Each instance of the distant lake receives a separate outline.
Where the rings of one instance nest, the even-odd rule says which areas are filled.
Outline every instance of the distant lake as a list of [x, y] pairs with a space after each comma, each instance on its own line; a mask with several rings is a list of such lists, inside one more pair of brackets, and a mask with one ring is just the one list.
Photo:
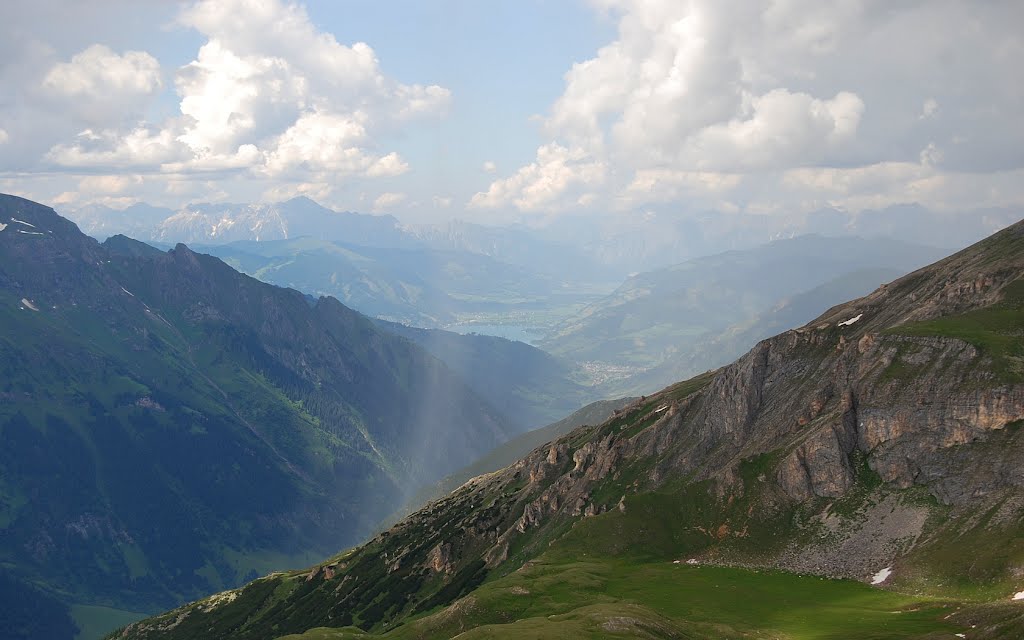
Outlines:
[[544, 335], [544, 331], [538, 327], [508, 324], [484, 324], [471, 323], [467, 324], [450, 325], [444, 329], [462, 334], [474, 333], [505, 338], [522, 342], [532, 345]]

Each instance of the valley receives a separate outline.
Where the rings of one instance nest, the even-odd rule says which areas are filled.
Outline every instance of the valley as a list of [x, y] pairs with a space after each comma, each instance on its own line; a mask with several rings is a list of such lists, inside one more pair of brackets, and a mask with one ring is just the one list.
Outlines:
[[[1024, 628], [1024, 615], [1012, 599], [1022, 587], [1014, 568], [1020, 560], [1019, 456], [1024, 399], [1020, 375], [1024, 230], [1023, 222], [953, 256], [834, 308], [804, 326], [763, 341], [734, 363], [635, 401], [600, 425], [579, 427], [499, 471], [477, 477], [365, 543], [309, 569], [273, 575], [214, 601], [202, 601], [128, 628], [116, 638], [346, 636], [368, 632], [397, 637], [449, 637], [462, 632], [477, 637], [543, 637], [576, 632], [597, 636], [615, 629], [646, 637], [740, 637], [745, 633], [777, 633], [787, 637], [933, 637], [956, 632], [979, 638], [1012, 638]], [[782, 602], [805, 592], [806, 613]]]
[[[1018, 225], [936, 265], [876, 288], [939, 250], [889, 241], [808, 237], [703, 258], [632, 278], [610, 297], [553, 307], [542, 279], [491, 261], [491, 272], [450, 267], [482, 258], [446, 255], [444, 267], [430, 271], [439, 254], [302, 240], [203, 247], [271, 283], [307, 286], [306, 292], [261, 283], [181, 244], [166, 250], [117, 235], [99, 244], [43, 206], [10, 197], [2, 202], [9, 224], [43, 230], [36, 236], [5, 234], [6, 334], [38, 337], [5, 342], [5, 449], [4, 530], [35, 551], [31, 564], [7, 556], [15, 591], [39, 585], [34, 606], [51, 606], [89, 637], [128, 624], [116, 638], [353, 637], [370, 633], [398, 637], [594, 635], [613, 631], [652, 637], [740, 637], [749, 632], [804, 636], [925, 637], [964, 626], [946, 617], [961, 610], [1014, 626], [1015, 616], [981, 606], [1009, 590], [1000, 559], [955, 588], [931, 559], [962, 553], [955, 537], [974, 526], [973, 537], [1017, 535], [976, 521], [983, 511], [1006, 523], [1014, 507], [985, 498], [983, 509], [956, 502], [970, 490], [949, 466], [996, 454], [1012, 469], [1020, 398], [991, 385], [1018, 384], [1019, 281]], [[506, 273], [532, 301], [495, 295], [488, 312], [454, 311], [461, 329], [550, 328], [536, 346], [471, 330], [463, 333], [367, 318], [324, 295], [314, 282], [339, 266], [324, 255], [373, 260], [444, 291], [491, 286], [493, 274]], [[938, 445], [899, 444], [908, 417], [897, 409], [928, 375], [928, 394], [955, 390], [969, 370], [986, 392], [958, 400], [968, 410]], [[753, 597], [775, 611], [806, 590], [809, 614], [773, 619], [746, 613]], [[183, 623], [139, 619], [173, 603], [215, 591], [223, 593], [170, 614]], [[138, 519], [149, 502], [182, 524], [146, 529]], [[54, 545], [45, 530], [55, 519], [88, 544]], [[26, 508], [28, 491], [47, 496], [48, 515]], [[57, 588], [55, 568], [70, 563], [87, 570], [100, 561], [105, 570], [65, 573]], [[196, 445], [214, 457], [192, 456], [184, 480], [178, 460]], [[324, 564], [320, 558], [373, 534], [374, 538]], [[312, 279], [281, 276], [299, 260]], [[241, 498], [251, 487], [269, 487], [255, 505]], [[877, 575], [894, 593], [857, 586]], [[630, 323], [646, 328], [643, 342], [622, 331]], [[861, 431], [865, 420], [880, 420], [881, 436]], [[912, 469], [899, 456], [932, 456]], [[96, 477], [94, 488], [77, 484], [84, 472]], [[167, 550], [164, 538], [196, 546]], [[869, 418], [873, 401], [887, 418]], [[61, 492], [78, 498], [59, 509]], [[80, 469], [66, 477], [54, 465]], [[255, 445], [257, 467], [245, 466]], [[203, 521], [206, 533], [186, 533]]]
[[1024, 56], [1024, 4], [1017, 0], [956, 1], [594, 0], [564, 2], [332, 2], [328, 0], [0, 1], [0, 640], [391, 640], [631, 638], [642, 640], [1020, 640], [1024, 635], [1024, 135], [1020, 61]]

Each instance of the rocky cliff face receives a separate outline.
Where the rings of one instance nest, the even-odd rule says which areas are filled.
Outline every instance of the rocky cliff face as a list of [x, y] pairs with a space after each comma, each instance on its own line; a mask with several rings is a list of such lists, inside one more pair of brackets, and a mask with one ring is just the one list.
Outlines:
[[[262, 637], [269, 627], [281, 632], [354, 623], [368, 629], [457, 599], [490, 574], [512, 572], [557, 542], [574, 539], [585, 548], [605, 553], [684, 554], [695, 562], [741, 563], [868, 580], [882, 568], [890, 568], [882, 579], [919, 587], [962, 570], [958, 560], [946, 561], [949, 550], [972, 557], [966, 580], [992, 588], [1024, 573], [1024, 554], [1018, 530], [1024, 514], [1024, 370], [1024, 223], [1016, 224], [986, 241], [829, 312], [805, 326], [764, 341], [733, 364], [636, 402], [600, 426], [583, 428], [538, 449], [504, 470], [477, 478], [329, 566], [334, 577], [315, 569], [304, 589], [289, 586], [300, 574], [267, 579], [284, 596], [271, 608], [226, 610], [215, 616], [188, 607], [171, 615], [199, 629], [220, 629], [229, 637]], [[123, 638], [164, 637], [168, 616], [129, 627]], [[627, 518], [647, 497], [666, 505], [640, 524]], [[247, 621], [232, 630], [215, 626], [231, 615]], [[982, 535], [991, 543], [974, 550], [967, 541]], [[653, 530], [665, 531], [670, 542], [653, 542]]]

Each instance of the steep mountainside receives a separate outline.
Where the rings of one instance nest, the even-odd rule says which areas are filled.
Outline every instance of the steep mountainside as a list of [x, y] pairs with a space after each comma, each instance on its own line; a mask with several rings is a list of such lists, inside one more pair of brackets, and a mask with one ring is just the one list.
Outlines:
[[867, 294], [881, 284], [894, 280], [904, 273], [890, 268], [868, 268], [847, 273], [813, 288], [785, 298], [770, 308], [752, 317], [745, 318], [723, 330], [707, 332], [687, 350], [673, 355], [660, 364], [624, 379], [612, 381], [598, 388], [605, 397], [628, 393], [635, 394], [650, 393], [674, 381], [691, 377], [699, 373], [722, 366], [736, 359], [759, 341], [788, 329], [801, 326], [837, 304]]
[[285, 563], [323, 555], [343, 540], [353, 543], [401, 504], [408, 492], [465, 465], [513, 433], [504, 418], [434, 357], [409, 341], [379, 330], [371, 321], [329, 297], [313, 301], [296, 291], [271, 286], [237, 273], [218, 259], [194, 253], [182, 244], [165, 254], [122, 237], [102, 246], [46, 207], [13, 196], [0, 196], [0, 565], [7, 579], [36, 583], [63, 601], [145, 611], [229, 586]]
[[403, 510], [402, 516], [429, 502], [442, 498], [465, 483], [477, 476], [497, 471], [517, 461], [528, 454], [537, 447], [563, 436], [581, 426], [601, 424], [610, 418], [614, 413], [635, 402], [638, 398], [620, 398], [616, 399], [596, 401], [549, 425], [523, 433], [498, 446], [469, 465], [443, 478], [433, 485], [425, 487], [409, 501], [409, 508]]
[[[827, 312], [807, 325], [763, 341], [734, 363], [641, 400], [600, 426], [580, 428], [498, 472], [480, 477], [359, 547], [308, 570], [278, 574], [127, 628], [118, 638], [272, 638], [300, 632], [307, 639], [357, 637], [352, 625], [391, 637], [595, 637], [614, 632], [643, 637], [923, 637], [1014, 638], [1024, 634], [1024, 607], [1010, 598], [1024, 589], [1024, 301], [1024, 221], [953, 256]], [[775, 569], [870, 582], [892, 592], [851, 583], [777, 573]]]

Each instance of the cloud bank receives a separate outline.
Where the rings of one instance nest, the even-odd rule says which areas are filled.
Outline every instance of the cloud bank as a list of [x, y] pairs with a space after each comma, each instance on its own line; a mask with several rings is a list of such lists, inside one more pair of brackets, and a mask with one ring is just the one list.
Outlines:
[[[101, 44], [93, 44], [67, 60], [53, 62], [38, 84], [22, 83], [19, 119], [29, 119], [39, 106], [72, 125], [53, 128], [34, 170], [82, 172], [129, 172], [153, 175], [239, 174], [267, 181], [277, 191], [306, 192], [356, 178], [396, 177], [410, 169], [398, 151], [384, 148], [380, 139], [419, 118], [443, 115], [452, 97], [448, 89], [435, 85], [403, 84], [385, 75], [372, 48], [364, 43], [340, 44], [333, 35], [316, 30], [303, 6], [272, 0], [204, 0], [184, 7], [177, 18], [177, 26], [195, 30], [205, 39], [194, 59], [177, 69], [164, 69], [152, 55], [142, 51], [116, 52]], [[147, 118], [148, 110], [168, 82], [177, 96], [177, 113], [156, 121]], [[41, 136], [38, 128], [24, 127], [25, 135]], [[17, 133], [12, 129], [6, 137], [17, 143]]]
[[1024, 108], [1024, 85], [1014, 79], [1024, 49], [1018, 26], [1024, 23], [1024, 7], [1015, 1], [974, 3], [926, 0], [895, 3], [871, 0], [824, 3], [801, 0], [750, 2], [743, 0], [594, 0], [593, 5], [617, 23], [617, 39], [566, 72], [564, 90], [543, 118], [543, 132], [550, 140], [538, 147], [535, 161], [495, 180], [469, 202], [475, 208], [547, 212], [593, 207], [595, 202], [623, 209], [678, 199], [689, 206], [766, 211], [824, 206], [874, 206], [913, 200], [940, 207], [1024, 202], [1021, 189], [1009, 186], [1024, 179], [1024, 127], [1019, 116]]

